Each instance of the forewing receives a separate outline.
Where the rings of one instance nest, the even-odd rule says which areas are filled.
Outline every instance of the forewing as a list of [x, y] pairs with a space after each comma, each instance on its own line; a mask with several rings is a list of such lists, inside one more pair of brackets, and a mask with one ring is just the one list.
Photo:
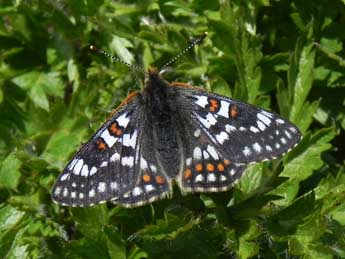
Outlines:
[[301, 135], [297, 127], [288, 121], [277, 115], [254, 106], [181, 84], [176, 84], [169, 88], [170, 99], [174, 100], [180, 117], [177, 121], [182, 123], [178, 125], [181, 136], [184, 153], [184, 161], [181, 166], [181, 171], [177, 178], [182, 191], [193, 192], [213, 192], [226, 190], [242, 176], [247, 164], [276, 158], [294, 147], [301, 140]]
[[254, 106], [235, 100], [214, 94], [195, 89], [177, 87], [173, 87], [179, 92], [179, 106], [184, 107], [184, 113], [189, 114], [191, 120], [198, 124], [221, 153], [225, 154], [233, 161], [237, 163], [247, 163], [273, 159], [278, 157], [285, 153], [295, 146], [301, 140], [301, 134], [297, 127], [287, 120], [275, 114]]
[[54, 201], [62, 205], [75, 206], [88, 206], [104, 202], [115, 199], [133, 188], [137, 181], [138, 175], [137, 169], [139, 162], [139, 139], [142, 133], [139, 126], [140, 118], [140, 105], [136, 96], [132, 96], [130, 100], [123, 104], [86, 144], [84, 144], [75, 156], [71, 160], [58, 178], [52, 190], [52, 197]]

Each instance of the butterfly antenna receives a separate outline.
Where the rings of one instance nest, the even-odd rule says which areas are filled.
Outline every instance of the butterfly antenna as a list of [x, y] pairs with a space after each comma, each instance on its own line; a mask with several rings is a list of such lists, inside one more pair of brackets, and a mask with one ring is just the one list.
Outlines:
[[195, 39], [181, 52], [170, 60], [164, 65], [160, 68], [159, 72], [163, 71], [164, 69], [177, 60], [182, 56], [184, 55], [196, 45], [201, 43], [205, 38], [208, 34], [208, 32], [204, 32], [200, 37]]
[[142, 73], [146, 75], [148, 74], [142, 67], [131, 64], [115, 56], [114, 56], [107, 52], [101, 49], [96, 48], [94, 45], [90, 45], [89, 48], [92, 51], [102, 54], [107, 57], [111, 59], [114, 62], [118, 62], [127, 66]]

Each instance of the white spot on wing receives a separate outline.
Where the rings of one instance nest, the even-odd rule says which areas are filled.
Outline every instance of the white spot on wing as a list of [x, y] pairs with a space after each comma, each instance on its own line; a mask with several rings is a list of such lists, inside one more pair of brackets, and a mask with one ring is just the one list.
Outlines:
[[195, 182], [203, 182], [204, 178], [202, 174], [198, 174], [195, 178]]
[[228, 179], [223, 175], [221, 175], [220, 178], [221, 181], [224, 182]]
[[207, 147], [207, 152], [216, 160], [220, 159], [219, 158], [219, 157], [216, 150], [213, 146], [209, 145]]
[[130, 134], [124, 134], [123, 137], [122, 143], [124, 146], [131, 147], [134, 149], [136, 145], [136, 141], [138, 136], [138, 132], [136, 129], [130, 137]]
[[284, 144], [288, 143], [287, 142], [286, 139], [282, 137], [281, 139], [280, 137], [280, 141]]
[[90, 175], [89, 173], [90, 176], [96, 173], [97, 172], [97, 168], [94, 166], [93, 166], [90, 171]]
[[106, 188], [106, 183], [104, 182], [99, 182], [98, 187], [99, 188], [97, 188], [99, 192], [105, 192]]
[[279, 124], [284, 124], [286, 122], [284, 120], [280, 119], [276, 119], [276, 122]]
[[73, 159], [73, 160], [68, 167], [69, 170], [72, 170], [76, 163], [77, 163], [78, 159], [74, 158], [76, 159]]
[[203, 155], [204, 159], [208, 159], [210, 156], [208, 152], [204, 150], [203, 153]]
[[89, 197], [94, 197], [95, 195], [95, 190], [93, 189], [92, 188], [89, 192]]
[[117, 182], [112, 182], [110, 183], [110, 187], [112, 190], [116, 190], [118, 187], [118, 186]]
[[227, 118], [229, 117], [229, 103], [225, 101], [221, 101], [220, 104], [220, 109], [217, 114]]
[[209, 175], [208, 173], [207, 180], [209, 182], [215, 182], [216, 181], [216, 177], [214, 173], [210, 173]]
[[139, 196], [142, 192], [142, 191], [140, 187], [136, 187], [134, 188], [132, 194], [133, 192], [133, 196]]
[[[262, 121], [262, 122], [268, 126], [270, 125], [271, 121], [271, 119], [267, 117], [267, 112], [266, 114], [263, 112], [257, 114], [257, 118]], [[271, 117], [273, 116], [268, 116]]]
[[118, 138], [116, 138], [110, 135], [108, 129], [106, 128], [102, 133], [100, 136], [105, 141], [109, 148], [110, 148], [117, 142]]
[[200, 129], [196, 129], [198, 130], [195, 130], [194, 135], [197, 139], [199, 137], [201, 132]]
[[275, 143], [275, 148], [278, 149], [280, 148], [280, 144], [279, 143]]
[[249, 147], [246, 146], [243, 150], [244, 151], [242, 151], [245, 156], [249, 156], [251, 153], [251, 149], [250, 151]]
[[122, 166], [127, 166], [132, 167], [134, 163], [134, 157], [130, 156], [132, 157], [123, 157], [121, 161]]
[[242, 126], [238, 129], [241, 131], [247, 131], [247, 128], [246, 128]]
[[89, 170], [87, 165], [85, 164], [84, 164], [81, 171], [81, 176], [87, 177], [89, 173]]
[[68, 194], [68, 190], [69, 189], [65, 188], [63, 190], [63, 195], [65, 198]]
[[294, 133], [298, 132], [297, 131], [294, 127], [289, 127], [289, 130]]
[[84, 193], [79, 193], [79, 198], [82, 199], [84, 198]]
[[256, 127], [252, 126], [250, 127], [250, 131], [254, 132], [252, 133], [256, 133], [260, 132]]
[[147, 161], [142, 157], [141, 156], [140, 163], [140, 168], [143, 170], [147, 169], [148, 167]]
[[56, 187], [54, 191], [54, 195], [56, 195], [56, 196], [60, 194], [61, 190], [61, 187]]
[[150, 192], [154, 190], [155, 189], [153, 185], [151, 184], [149, 184], [145, 186], [145, 188], [146, 192]]
[[74, 168], [73, 171], [74, 174], [79, 175], [81, 169], [83, 165], [83, 159], [79, 159]]
[[195, 147], [193, 152], [193, 156], [195, 160], [196, 159], [198, 160], [202, 158], [202, 153], [200, 147]]
[[262, 149], [263, 148], [259, 145], [260, 144], [256, 142], [256, 143], [253, 144], [253, 149], [258, 153], [260, 153]]
[[150, 167], [153, 172], [157, 172], [157, 167], [154, 165], [150, 165]]
[[259, 120], [257, 122], [258, 128], [262, 131], [264, 131], [266, 128], [265, 124], [263, 123]]
[[274, 117], [272, 116], [274, 115], [270, 113], [262, 110], [261, 113], [262, 114], [270, 118]]
[[220, 134], [216, 135], [216, 138], [219, 143], [222, 144], [229, 138], [228, 134], [226, 132], [222, 131]]
[[196, 104], [203, 108], [205, 108], [208, 103], [207, 97], [205, 96], [192, 96], [195, 97], [197, 100], [194, 101]]
[[192, 162], [192, 158], [187, 158], [186, 161], [186, 165], [189, 166], [190, 166]]
[[116, 120], [119, 125], [125, 128], [126, 128], [130, 120], [130, 119], [126, 117], [128, 115], [125, 113], [121, 115], [116, 119]]
[[65, 181], [68, 177], [69, 175], [70, 174], [66, 173], [64, 174], [60, 177], [60, 181]]
[[235, 127], [231, 125], [227, 124], [225, 127], [226, 131], [229, 133], [230, 133], [237, 130], [236, 127]]
[[113, 162], [121, 160], [120, 159], [120, 154], [116, 153], [115, 153], [111, 156], [110, 161]]
[[101, 165], [99, 166], [101, 167], [105, 167], [109, 164], [108, 163], [107, 161], [103, 161]]
[[266, 145], [265, 148], [268, 152], [272, 152], [272, 148], [268, 145]]
[[286, 136], [290, 139], [292, 138], [291, 134], [286, 130], [284, 132]]
[[214, 115], [210, 113], [207, 114], [205, 119], [198, 115], [197, 116], [198, 120], [208, 129], [213, 125], [214, 125], [218, 122], [217, 121], [216, 119], [217, 115]]
[[76, 198], [76, 192], [71, 192], [71, 198]]

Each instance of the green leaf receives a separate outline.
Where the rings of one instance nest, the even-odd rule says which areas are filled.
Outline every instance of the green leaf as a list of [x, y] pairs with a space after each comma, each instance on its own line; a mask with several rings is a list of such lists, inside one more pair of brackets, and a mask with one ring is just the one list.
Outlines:
[[287, 161], [288, 161], [285, 165], [284, 169], [280, 176], [284, 176], [289, 178], [289, 180], [285, 182], [276, 189], [272, 191], [272, 194], [281, 195], [284, 199], [274, 202], [281, 205], [290, 203], [294, 198], [297, 194], [299, 189], [299, 182], [309, 177], [313, 172], [313, 170], [319, 169], [323, 165], [323, 161], [321, 159], [321, 153], [331, 148], [331, 144], [329, 142], [336, 136], [333, 128], [320, 130], [313, 134], [308, 134], [297, 148], [287, 156]]
[[12, 189], [16, 189], [20, 179], [21, 174], [19, 170], [22, 164], [22, 162], [16, 157], [16, 153], [14, 152], [10, 154], [5, 158], [5, 159], [0, 165], [0, 187], [3, 187]]
[[119, 232], [112, 227], [110, 228], [106, 228], [106, 230], [105, 232], [107, 236], [107, 245], [110, 257], [113, 258], [123, 259], [127, 258], [126, 255], [126, 248], [125, 243], [121, 236]]
[[310, 39], [305, 45], [303, 44], [301, 39], [296, 46], [295, 54], [290, 58], [292, 58], [291, 67], [289, 71], [289, 83], [290, 95], [293, 100], [290, 113], [290, 119], [294, 122], [298, 122], [298, 114], [302, 113], [304, 103], [307, 97], [312, 86], [313, 80], [313, 74], [315, 58], [315, 50], [313, 44]]
[[105, 205], [101, 206], [86, 208], [77, 208], [73, 209], [73, 217], [77, 224], [78, 230], [86, 237], [91, 239], [101, 234], [101, 230], [108, 222], [108, 212]]
[[0, 210], [0, 240], [4, 237], [6, 233], [19, 225], [25, 215], [25, 212], [20, 211], [8, 205], [3, 207]]
[[64, 87], [59, 74], [55, 72], [46, 73], [35, 71], [31, 71], [33, 72], [28, 72], [16, 77], [11, 80], [23, 89], [29, 91], [29, 97], [32, 101], [34, 103], [39, 107], [49, 112], [49, 106], [48, 95], [60, 97], [64, 96], [63, 95], [63, 87]]
[[128, 48], [132, 48], [133, 46], [131, 42], [124, 38], [114, 35], [113, 36], [110, 46], [113, 51], [124, 61], [131, 64], [134, 64], [134, 58], [130, 51], [128, 51]]

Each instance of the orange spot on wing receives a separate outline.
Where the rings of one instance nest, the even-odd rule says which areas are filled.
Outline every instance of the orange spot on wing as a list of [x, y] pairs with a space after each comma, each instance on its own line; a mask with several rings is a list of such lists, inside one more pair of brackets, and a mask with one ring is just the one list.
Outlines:
[[209, 101], [209, 111], [212, 112], [216, 112], [219, 108], [219, 101], [213, 98], [210, 98]]
[[150, 182], [151, 178], [150, 175], [146, 174], [144, 174], [143, 177], [142, 176], [144, 182], [146, 183]]
[[121, 136], [123, 133], [123, 131], [119, 128], [117, 123], [115, 122], [113, 123], [112, 123], [108, 129], [109, 129], [110, 133], [114, 134], [112, 135]]
[[195, 167], [196, 171], [201, 172], [203, 169], [203, 167], [201, 163], [198, 164], [197, 163]]
[[97, 145], [99, 150], [103, 150], [107, 149], [107, 146], [104, 141], [99, 139], [97, 142]]
[[123, 133], [124, 132], [120, 129], [118, 129], [116, 133], [117, 136], [121, 136]]
[[231, 164], [231, 161], [226, 159], [223, 160], [223, 161], [225, 165], [227, 165]]
[[155, 179], [158, 184], [164, 184], [165, 182], [164, 178], [161, 176], [156, 176]]
[[209, 163], [207, 165], [207, 170], [211, 172], [213, 172], [215, 168], [213, 164]]
[[184, 172], [184, 178], [186, 179], [190, 179], [192, 177], [192, 173], [190, 169], [188, 167]]
[[220, 162], [217, 166], [218, 170], [221, 172], [223, 172], [225, 169], [223, 164], [221, 163]]
[[235, 118], [238, 114], [239, 113], [238, 108], [236, 105], [230, 105], [229, 114], [231, 118]]

